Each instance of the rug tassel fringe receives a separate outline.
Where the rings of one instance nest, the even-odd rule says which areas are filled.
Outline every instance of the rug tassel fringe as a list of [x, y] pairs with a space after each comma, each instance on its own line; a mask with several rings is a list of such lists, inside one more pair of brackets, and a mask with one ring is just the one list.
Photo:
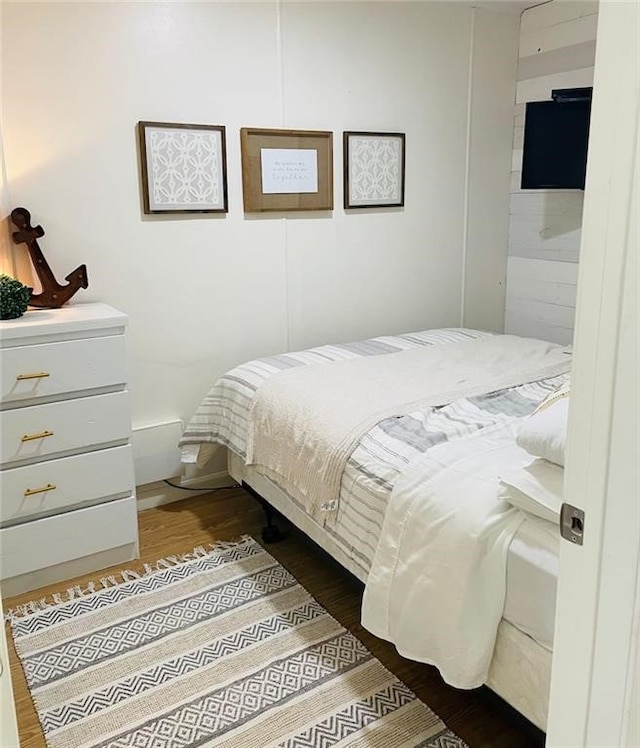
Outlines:
[[[218, 541], [205, 546], [196, 546], [192, 551], [181, 554], [167, 556], [152, 563], [144, 562], [140, 571], [129, 569], [124, 569], [100, 578], [97, 582], [89, 581], [85, 587], [78, 585], [71, 586], [64, 592], [52, 593], [50, 597], [45, 597], [22, 604], [16, 606], [7, 610], [4, 615], [5, 621], [10, 622], [81, 597], [85, 597], [101, 590], [114, 587], [175, 566], [184, 563], [208, 556], [212, 553], [222, 551], [236, 544], [239, 541]], [[247, 534], [240, 538], [240, 542], [251, 538]]]

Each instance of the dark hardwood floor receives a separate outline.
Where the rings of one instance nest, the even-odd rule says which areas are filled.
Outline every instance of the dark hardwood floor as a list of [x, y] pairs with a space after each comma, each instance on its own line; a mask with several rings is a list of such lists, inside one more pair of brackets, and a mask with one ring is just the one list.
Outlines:
[[[543, 748], [545, 735], [486, 688], [469, 691], [453, 689], [444, 683], [435, 668], [407, 660], [399, 655], [393, 646], [368, 633], [359, 623], [362, 584], [298, 530], [291, 528], [285, 541], [265, 546], [334, 617], [358, 637], [383, 664], [403, 681], [473, 748]], [[129, 564], [129, 568], [141, 568], [143, 562], [152, 562], [160, 558], [189, 551], [194, 547], [215, 541], [236, 539], [243, 534], [249, 534], [260, 541], [260, 531], [263, 525], [263, 513], [254, 499], [241, 488], [194, 497], [139, 514], [141, 559]], [[9, 634], [8, 633], [12, 674], [22, 748], [46, 748], [46, 744]], [[66, 582], [4, 600], [5, 609], [67, 588], [70, 584]], [[105, 575], [101, 572], [72, 580], [74, 584], [82, 584]]]

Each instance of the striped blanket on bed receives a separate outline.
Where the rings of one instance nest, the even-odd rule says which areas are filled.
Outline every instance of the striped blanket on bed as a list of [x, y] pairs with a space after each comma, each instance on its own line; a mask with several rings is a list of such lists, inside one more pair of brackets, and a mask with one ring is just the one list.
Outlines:
[[226, 446], [242, 457], [246, 457], [250, 410], [256, 390], [270, 377], [290, 368], [308, 365], [349, 360], [394, 353], [424, 346], [438, 345], [488, 337], [491, 333], [460, 329], [444, 329], [393, 336], [385, 336], [351, 343], [327, 345], [305, 350], [256, 359], [240, 365], [223, 374], [214, 384], [201, 403], [182, 436], [179, 446], [193, 445], [195, 449], [183, 450], [183, 462], [194, 462], [205, 444], [216, 444]]
[[[390, 493], [399, 474], [412, 460], [436, 444], [470, 434], [480, 429], [529, 415], [552, 392], [568, 379], [568, 375], [560, 375], [549, 379], [457, 401], [438, 409], [428, 409], [382, 420], [361, 438], [348, 461], [341, 481], [339, 514], [334, 523], [324, 526], [361, 572], [360, 576], [365, 579], [374, 555]], [[203, 400], [187, 427], [180, 442], [184, 463], [205, 462], [218, 445], [226, 446], [242, 458], [246, 457], [250, 411], [256, 391], [262, 383], [279, 372], [292, 367], [392, 353], [421, 346], [440, 345], [485, 337], [492, 333], [458, 328], [451, 328], [380, 337], [352, 343], [331, 345], [249, 361], [227, 372], [218, 379]]]

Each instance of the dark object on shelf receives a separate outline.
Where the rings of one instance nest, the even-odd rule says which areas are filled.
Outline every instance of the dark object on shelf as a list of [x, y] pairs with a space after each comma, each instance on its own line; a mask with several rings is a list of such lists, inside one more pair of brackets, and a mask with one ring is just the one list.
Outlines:
[[72, 296], [81, 288], [88, 288], [87, 266], [83, 264], [66, 276], [67, 285], [62, 285], [58, 283], [37, 242], [45, 233], [41, 226], [31, 227], [31, 214], [24, 208], [16, 208], [11, 213], [11, 220], [19, 230], [11, 235], [15, 244], [26, 243], [32, 263], [40, 281], [42, 288], [41, 293], [31, 295], [29, 306], [44, 308], [59, 308], [69, 301]]
[[552, 90], [552, 101], [527, 102], [526, 106], [521, 189], [584, 189], [585, 185], [592, 88]]
[[26, 286], [17, 279], [11, 277], [3, 273], [0, 277], [0, 319], [4, 320], [11, 319], [15, 319], [21, 316], [26, 312], [33, 289]]

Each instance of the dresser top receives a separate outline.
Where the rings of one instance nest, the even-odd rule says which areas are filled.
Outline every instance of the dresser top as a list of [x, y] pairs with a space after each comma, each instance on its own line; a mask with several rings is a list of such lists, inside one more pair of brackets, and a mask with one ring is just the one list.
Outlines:
[[75, 336], [80, 333], [120, 327], [123, 328], [127, 322], [127, 315], [103, 303], [93, 302], [89, 303], [68, 304], [58, 309], [29, 309], [23, 316], [16, 319], [0, 321], [0, 341], [5, 345], [23, 339], [49, 335]]

